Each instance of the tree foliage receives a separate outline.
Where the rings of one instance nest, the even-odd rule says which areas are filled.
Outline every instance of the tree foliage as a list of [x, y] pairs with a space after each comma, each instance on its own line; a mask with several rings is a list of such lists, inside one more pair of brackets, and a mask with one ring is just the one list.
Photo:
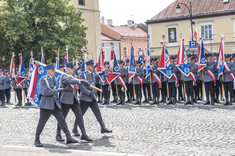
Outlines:
[[69, 58], [81, 58], [81, 48], [86, 46], [87, 42], [85, 38], [86, 36], [85, 32], [86, 28], [82, 23], [84, 21], [81, 17], [81, 12], [74, 7], [73, 5], [69, 4], [69, 0], [8, 0], [7, 2], [3, 3], [0, 7], [0, 55], [5, 56], [8, 64], [10, 63], [10, 59], [13, 51], [17, 57], [19, 53], [23, 53], [23, 56], [26, 66], [28, 65], [28, 61], [30, 57], [30, 51], [34, 51], [34, 58], [39, 61], [42, 46], [44, 50], [46, 63], [55, 62], [55, 57], [57, 56], [57, 52], [60, 51], [60, 58], [62, 59], [64, 54], [66, 45], [70, 46], [69, 47]]

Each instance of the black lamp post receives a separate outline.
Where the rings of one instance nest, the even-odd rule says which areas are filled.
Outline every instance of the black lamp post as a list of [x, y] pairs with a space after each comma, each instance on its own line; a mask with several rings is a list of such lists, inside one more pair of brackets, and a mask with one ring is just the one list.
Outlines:
[[190, 14], [190, 19], [189, 17], [191, 24], [191, 28], [192, 42], [193, 40], [193, 26], [195, 23], [192, 18], [192, 5], [190, 1], [190, 6], [188, 7], [189, 6], [184, 3], [178, 3], [176, 9], [176, 11], [178, 14], [181, 13], [181, 9], [180, 4], [184, 5], [188, 10]]

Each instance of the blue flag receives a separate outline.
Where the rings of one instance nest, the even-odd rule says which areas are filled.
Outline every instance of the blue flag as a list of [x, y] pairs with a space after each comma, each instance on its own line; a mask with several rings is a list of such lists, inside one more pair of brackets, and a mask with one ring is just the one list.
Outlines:
[[47, 74], [46, 70], [42, 65], [38, 65], [38, 67], [37, 80], [35, 93], [34, 100], [34, 101], [38, 106], [39, 102], [39, 98], [40, 92], [39, 83], [42, 77], [46, 76]]
[[150, 65], [151, 67], [150, 60], [150, 55], [149, 42], [147, 45], [147, 55], [146, 64], [145, 62], [146, 73], [145, 78], [147, 78], [150, 74]]

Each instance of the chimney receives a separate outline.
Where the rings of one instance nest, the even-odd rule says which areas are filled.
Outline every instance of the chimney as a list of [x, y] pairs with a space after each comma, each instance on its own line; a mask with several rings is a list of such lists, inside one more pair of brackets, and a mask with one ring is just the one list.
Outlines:
[[137, 23], [134, 23], [134, 28], [137, 28], [138, 27]]
[[105, 21], [104, 16], [102, 16], [101, 21], [102, 24], [105, 24]]
[[114, 25], [112, 23], [112, 19], [108, 19], [107, 21], [107, 25], [110, 26]]
[[128, 22], [128, 27], [131, 27], [129, 28], [133, 27], [133, 23], [135, 23], [131, 20], [126, 21]]

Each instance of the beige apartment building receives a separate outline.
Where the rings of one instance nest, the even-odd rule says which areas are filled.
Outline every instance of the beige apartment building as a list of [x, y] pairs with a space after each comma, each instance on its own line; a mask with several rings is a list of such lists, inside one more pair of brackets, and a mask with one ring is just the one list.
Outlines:
[[99, 52], [99, 50], [101, 46], [101, 34], [100, 17], [99, 4], [99, 0], [71, 0], [70, 4], [71, 3], [72, 4], [78, 9], [82, 12], [82, 18], [85, 20], [83, 24], [88, 28], [86, 32], [86, 38], [88, 42], [87, 47], [88, 55], [88, 59], [92, 59], [97, 60]]
[[[197, 30], [198, 38], [202, 37], [206, 40], [204, 42], [206, 51], [209, 52], [219, 53], [219, 46], [221, 38], [222, 33], [225, 37], [225, 53], [235, 53], [235, 0], [176, 0], [166, 8], [156, 15], [151, 19], [146, 22], [148, 26], [148, 33], [152, 44], [151, 47], [151, 56], [157, 56], [161, 55], [162, 46], [160, 43], [164, 36], [167, 43], [167, 47], [170, 54], [177, 54], [180, 42], [180, 37], [183, 37], [185, 40], [185, 47], [188, 52], [192, 54], [192, 51], [189, 50], [190, 32], [190, 27], [191, 23], [189, 19], [190, 17], [189, 11], [185, 6], [179, 3], [183, 3], [190, 7], [190, 1], [192, 5], [192, 18], [195, 23], [193, 26], [193, 31]], [[176, 10], [178, 3], [181, 9], [181, 13], [177, 13]], [[197, 55], [197, 50], [195, 50], [193, 54]]]

